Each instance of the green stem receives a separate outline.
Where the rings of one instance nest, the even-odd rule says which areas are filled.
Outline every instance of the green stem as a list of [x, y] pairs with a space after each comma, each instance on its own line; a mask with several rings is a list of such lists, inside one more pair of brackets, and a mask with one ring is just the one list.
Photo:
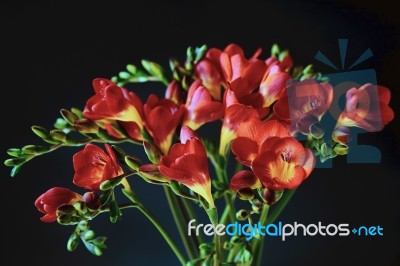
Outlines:
[[[213, 266], [219, 266], [221, 257], [220, 258], [221, 252], [221, 240], [219, 235], [218, 234], [214, 234], [215, 247], [214, 262]], [[218, 213], [216, 208], [212, 208], [208, 209], [205, 208], [206, 212], [208, 215], [210, 222], [214, 225], [214, 229], [218, 224]]]
[[139, 205], [138, 208], [158, 230], [160, 233], [164, 238], [179, 260], [182, 265], [186, 265], [186, 260], [168, 234], [158, 221], [143, 205]]
[[137, 200], [137, 198], [133, 190], [128, 187], [125, 187], [125, 193], [124, 193], [136, 206], [146, 217], [156, 228], [158, 230], [165, 240], [180, 262], [182, 266], [186, 266], [186, 261], [184, 257], [174, 242], [165, 229], [151, 212], [140, 203]]
[[267, 224], [274, 223], [275, 221], [280, 215], [289, 202], [293, 196], [296, 190], [297, 189], [292, 189], [294, 190], [286, 190], [283, 194], [281, 199], [279, 200], [270, 216], [267, 220]]
[[[191, 219], [195, 219], [197, 222], [197, 214], [194, 212], [192, 204], [188, 199], [184, 198], [182, 200], [184, 206], [187, 211], [188, 215], [190, 218]], [[200, 233], [197, 237], [195, 234], [192, 234], [192, 239], [196, 248], [196, 252], [197, 252], [200, 244], [203, 243], [203, 239], [201, 234]]]
[[[262, 253], [262, 249], [264, 241], [265, 238], [263, 236], [259, 235], [258, 237], [254, 239], [253, 248], [253, 254], [256, 261], [256, 264], [254, 265], [261, 265]], [[267, 218], [270, 206], [266, 205], [264, 205], [263, 208], [259, 221], [262, 226], [265, 226], [267, 221]]]
[[[190, 220], [189, 215], [185, 206], [183, 202], [184, 198], [178, 197], [175, 196], [176, 201], [178, 206], [180, 217], [183, 217], [184, 222], [182, 227], [185, 229]], [[184, 238], [185, 236], [184, 240], [189, 248], [188, 253], [190, 259], [194, 259], [198, 254], [197, 255], [198, 244], [197, 246], [193, 238], [197, 237], [193, 233], [189, 239], [185, 232]], [[186, 232], [185, 230], [182, 231]], [[191, 240], [193, 241], [188, 241]]]
[[183, 243], [185, 249], [191, 260], [194, 257], [191, 249], [188, 240], [186, 233], [184, 221], [182, 219], [183, 217], [178, 213], [179, 207], [176, 201], [176, 197], [170, 189], [169, 187], [165, 186], [164, 185], [164, 190], [167, 200], [170, 209], [174, 220], [178, 230], [178, 232]]

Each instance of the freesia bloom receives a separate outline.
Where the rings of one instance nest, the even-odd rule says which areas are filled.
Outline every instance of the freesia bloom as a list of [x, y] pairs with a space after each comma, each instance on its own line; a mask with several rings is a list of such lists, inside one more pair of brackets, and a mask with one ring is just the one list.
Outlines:
[[282, 138], [290, 137], [288, 130], [278, 121], [274, 120], [263, 122], [258, 119], [253, 118], [246, 123], [241, 125], [237, 132], [237, 137], [232, 142], [232, 152], [236, 155], [236, 159], [242, 163], [247, 166], [251, 166], [253, 161], [257, 155], [261, 153], [267, 149], [270, 141]]
[[148, 97], [147, 103], [144, 106], [145, 122], [145, 126], [153, 138], [155, 144], [159, 147], [163, 154], [167, 154], [172, 142], [172, 138], [175, 131], [180, 122], [184, 111], [183, 107], [176, 104], [172, 101], [168, 99], [160, 99], [155, 95], [153, 94]]
[[257, 112], [254, 108], [240, 104], [233, 104], [226, 109], [223, 124], [221, 130], [221, 135], [219, 151], [220, 155], [225, 154], [226, 148], [227, 146], [237, 135], [239, 128], [252, 119], [259, 119], [259, 116]]
[[129, 136], [134, 139], [142, 140], [141, 134], [140, 134], [143, 127], [143, 110], [142, 112], [143, 105], [139, 97], [134, 92], [129, 92], [125, 89], [119, 87], [111, 81], [106, 79], [96, 78], [98, 79], [93, 80], [93, 86], [96, 94], [87, 101], [83, 114], [86, 118], [101, 122], [105, 122], [108, 120], [112, 120], [121, 121], [123, 127], [127, 127]]
[[207, 156], [205, 148], [199, 137], [195, 134], [193, 130], [186, 126], [183, 126], [181, 130], [180, 137], [181, 142], [173, 145], [168, 155], [162, 156], [159, 168], [160, 172], [166, 177], [181, 183], [204, 198], [209, 203], [210, 207], [215, 207], [211, 192], [211, 179], [209, 173]]
[[298, 132], [305, 134], [309, 134], [311, 132], [310, 127], [315, 124], [320, 122], [323, 115], [327, 112], [331, 105], [333, 98], [333, 87], [328, 83], [319, 83], [311, 79], [306, 79], [299, 82], [291, 82], [282, 96], [276, 103], [274, 106], [274, 112], [279, 119], [290, 125], [290, 130], [293, 135]]
[[73, 179], [73, 183], [78, 186], [85, 188], [89, 190], [99, 190], [100, 184], [104, 181], [108, 180], [123, 174], [121, 167], [117, 164], [115, 155], [113, 151], [109, 145], [105, 144], [106, 149], [107, 153], [97, 146], [92, 144], [87, 144], [84, 149], [80, 151], [73, 156], [73, 162], [75, 173]]
[[[278, 190], [287, 188], [292, 189], [296, 187], [309, 176], [315, 164], [315, 157], [309, 149], [303, 147], [301, 143], [291, 137], [288, 131], [282, 124], [275, 120], [264, 122], [264, 123], [259, 120], [254, 119], [240, 128], [238, 132], [238, 137], [232, 141], [232, 151], [238, 160], [245, 165], [250, 166], [263, 185], [269, 189]], [[248, 178], [248, 175], [240, 175], [235, 182], [250, 187], [254, 186], [254, 179]]]
[[57, 218], [56, 212], [58, 207], [65, 204], [72, 205], [78, 201], [82, 201], [82, 196], [68, 189], [60, 187], [55, 187], [50, 189], [36, 199], [35, 204], [36, 208], [41, 212], [45, 214], [44, 216], [40, 218], [44, 222], [54, 222]]
[[195, 72], [196, 76], [203, 81], [203, 85], [210, 90], [211, 95], [216, 99], [220, 99], [221, 89], [221, 85], [227, 86], [227, 84], [240, 77], [248, 79], [250, 89], [255, 89], [260, 83], [262, 77], [266, 69], [265, 63], [261, 60], [257, 58], [260, 54], [262, 50], [258, 49], [249, 60], [244, 55], [243, 49], [239, 46], [235, 44], [230, 44], [222, 51], [213, 47], [208, 51], [203, 59], [196, 65]]
[[346, 104], [345, 109], [341, 114], [338, 119], [336, 127], [358, 127], [370, 132], [379, 131], [394, 118], [394, 112], [388, 105], [391, 97], [390, 90], [385, 87], [375, 85], [368, 83], [359, 88], [360, 89], [353, 88], [347, 91], [346, 96]]
[[195, 130], [205, 123], [217, 120], [223, 116], [224, 108], [222, 103], [217, 101], [213, 101], [209, 92], [205, 87], [201, 86], [201, 80], [197, 80], [189, 87], [188, 94], [186, 104], [185, 103], [186, 110], [183, 121], [183, 124], [188, 126], [192, 129]]
[[297, 187], [309, 176], [315, 165], [315, 158], [310, 149], [304, 147], [295, 139], [291, 137], [285, 137], [287, 138], [271, 139], [268, 144], [268, 148], [263, 149], [263, 152], [255, 158], [252, 164], [252, 168], [256, 176], [258, 176], [265, 187], [272, 190], [293, 189]]
[[278, 100], [286, 87], [286, 82], [290, 79], [290, 75], [286, 72], [281, 69], [278, 65], [272, 64], [274, 65], [269, 66], [265, 73], [263, 77], [260, 85], [259, 92], [263, 97], [264, 101], [263, 106], [267, 107], [271, 106], [274, 102]]

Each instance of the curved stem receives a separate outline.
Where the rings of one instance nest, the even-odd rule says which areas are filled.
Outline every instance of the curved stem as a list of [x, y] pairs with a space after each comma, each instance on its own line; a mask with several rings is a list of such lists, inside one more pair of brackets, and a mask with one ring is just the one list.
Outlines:
[[161, 225], [158, 221], [142, 204], [138, 205], [138, 208], [148, 219], [157, 229], [163, 237], [167, 243], [173, 251], [182, 265], [186, 265], [186, 261], [184, 257], [179, 250], [174, 242], [163, 227]]
[[[258, 237], [254, 239], [253, 248], [253, 253], [255, 260], [256, 258], [256, 264], [254, 265], [261, 265], [262, 251], [263, 243], [265, 238], [263, 236], [259, 235]], [[266, 224], [269, 208], [271, 206], [265, 205], [264, 204], [263, 208], [259, 221], [262, 226], [265, 226]]]
[[128, 181], [127, 181], [123, 183], [124, 187], [124, 194], [131, 200], [133, 204], [136, 204], [136, 206], [157, 229], [165, 240], [180, 262], [182, 266], [186, 266], [186, 260], [174, 242], [165, 229], [160, 223], [154, 215], [137, 200], [137, 197], [131, 188]]
[[167, 200], [169, 206], [174, 220], [178, 230], [178, 232], [183, 243], [185, 249], [191, 260], [194, 256], [187, 237], [186, 232], [187, 231], [183, 228], [186, 226], [183, 221], [182, 218], [182, 213], [177, 212], [181, 210], [180, 209], [176, 201], [176, 197], [170, 189], [169, 187], [165, 186], [164, 185], [164, 190]]
[[270, 216], [267, 220], [267, 224], [273, 223], [280, 215], [289, 202], [293, 196], [296, 190], [297, 189], [292, 189], [294, 190], [286, 190], [282, 196], [283, 197], [279, 200]]

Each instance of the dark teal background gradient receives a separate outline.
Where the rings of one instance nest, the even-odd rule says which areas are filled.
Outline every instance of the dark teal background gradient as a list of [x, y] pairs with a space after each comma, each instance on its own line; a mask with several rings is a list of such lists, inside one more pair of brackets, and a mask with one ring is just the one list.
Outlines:
[[[1, 160], [5, 160], [7, 148], [40, 143], [30, 131], [30, 126], [36, 124], [51, 128], [60, 108], [82, 107], [92, 94], [91, 81], [97, 77], [110, 77], [120, 71], [129, 63], [138, 64], [142, 58], [156, 61], [167, 67], [170, 55], [183, 60], [186, 47], [204, 44], [221, 48], [232, 42], [242, 46], [249, 57], [257, 47], [262, 47], [266, 58], [273, 43], [289, 49], [296, 64], [313, 63], [317, 70], [327, 73], [334, 72], [313, 58], [319, 49], [338, 66], [340, 61], [337, 38], [349, 38], [348, 62], [353, 62], [369, 47], [375, 56], [354, 69], [376, 69], [379, 84], [389, 87], [392, 92], [391, 105], [398, 117], [382, 132], [359, 136], [360, 141], [376, 145], [382, 151], [382, 162], [378, 164], [347, 164], [345, 158], [335, 159], [332, 169], [316, 169], [310, 177], [298, 190], [280, 220], [289, 223], [348, 223], [352, 225], [381, 225], [384, 229], [384, 236], [372, 238], [360, 237], [293, 237], [284, 242], [276, 238], [267, 238], [264, 253], [264, 265], [400, 265], [400, 190], [399, 121], [399, 23], [396, 9], [390, 6], [390, 1], [378, 1], [373, 4], [363, 4], [327, 1], [276, 1], [270, 2], [244, 1], [236, 5], [234, 1], [212, 2], [171, 1], [167, 4], [148, 1], [119, 3], [90, 1], [83, 3], [62, 2], [49, 4], [16, 4], [0, 7], [1, 65]], [[96, 218], [91, 225], [97, 234], [108, 236], [108, 248], [102, 257], [94, 257], [81, 246], [73, 254], [66, 251], [65, 245], [73, 227], [42, 223], [33, 203], [38, 196], [53, 186], [66, 186], [79, 192], [84, 192], [72, 185], [72, 155], [79, 149], [64, 149], [39, 158], [27, 164], [15, 179], [8, 176], [10, 169], [1, 166], [1, 231], [0, 240], [7, 248], [1, 252], [0, 265], [24, 265], [26, 261], [33, 265], [178, 265], [177, 260], [152, 225], [134, 209], [124, 211], [122, 222], [111, 224], [106, 215]], [[135, 190], [150, 209], [154, 211], [174, 237], [179, 238], [160, 187], [150, 185], [138, 179], [132, 182]], [[157, 84], [129, 86], [144, 97], [154, 91], [162, 95], [164, 88]], [[131, 154], [143, 154], [140, 150], [127, 147]]]

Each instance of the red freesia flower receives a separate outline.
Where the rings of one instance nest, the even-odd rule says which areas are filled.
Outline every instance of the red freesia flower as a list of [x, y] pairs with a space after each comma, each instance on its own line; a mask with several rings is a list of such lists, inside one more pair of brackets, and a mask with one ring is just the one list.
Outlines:
[[210, 207], [215, 207], [211, 192], [211, 181], [209, 173], [207, 156], [205, 148], [197, 135], [188, 126], [183, 126], [181, 130], [180, 137], [181, 142], [173, 145], [168, 155], [162, 156], [159, 168], [160, 172], [167, 178], [180, 182], [201, 196], [209, 203]]
[[311, 79], [307, 79], [302, 81], [289, 84], [286, 90], [276, 103], [274, 106], [274, 111], [277, 117], [288, 124], [292, 135], [298, 132], [305, 134], [310, 134], [310, 126], [319, 122], [323, 116], [329, 109], [333, 99], [333, 89], [331, 85], [327, 83], [319, 83]]
[[220, 99], [221, 89], [221, 85], [227, 86], [227, 84], [240, 77], [245, 78], [248, 82], [249, 87], [248, 90], [254, 90], [260, 83], [262, 77], [266, 69], [265, 63], [257, 58], [260, 54], [262, 50], [258, 49], [250, 59], [247, 60], [241, 47], [235, 44], [229, 44], [223, 51], [213, 48], [208, 51], [205, 56], [196, 66], [196, 76], [203, 81], [203, 85], [210, 90], [211, 95], [216, 99]]
[[360, 89], [353, 88], [347, 91], [346, 96], [346, 104], [345, 109], [339, 117], [337, 123], [336, 127], [358, 127], [370, 132], [379, 131], [394, 118], [394, 112], [388, 105], [391, 97], [390, 90], [385, 87], [373, 85], [368, 83], [359, 88]]
[[60, 187], [55, 187], [50, 189], [46, 192], [36, 199], [35, 204], [36, 208], [41, 212], [45, 214], [44, 216], [40, 218], [43, 222], [54, 222], [57, 218], [56, 212], [58, 207], [65, 204], [72, 205], [77, 202], [82, 200], [82, 196], [68, 189]]
[[220, 155], [225, 154], [227, 145], [236, 137], [240, 127], [252, 119], [259, 119], [259, 116], [257, 112], [254, 108], [240, 104], [233, 104], [226, 109], [223, 124], [221, 130], [221, 135], [219, 151]]
[[219, 60], [215, 60], [219, 57], [212, 54], [216, 52], [219, 55], [220, 51], [214, 48], [209, 50], [204, 58], [200, 62], [196, 64], [195, 69], [195, 73], [196, 77], [202, 80], [202, 84], [208, 89], [212, 97], [217, 100], [221, 100], [221, 87], [224, 82], [223, 75], [220, 68]]
[[297, 187], [309, 176], [315, 165], [315, 158], [310, 149], [304, 147], [295, 139], [291, 137], [271, 139], [268, 144], [268, 148], [264, 148], [262, 153], [255, 158], [252, 164], [252, 168], [256, 176], [259, 177], [263, 185], [269, 189], [275, 190], [288, 189], [293, 189]]
[[196, 80], [190, 87], [188, 91], [187, 101], [185, 106], [186, 110], [183, 121], [183, 124], [188, 126], [192, 129], [195, 130], [205, 123], [213, 121], [218, 119], [223, 116], [224, 108], [222, 103], [217, 101], [213, 101], [209, 92], [205, 87], [201, 86], [201, 80]]
[[237, 133], [237, 137], [232, 142], [232, 152], [236, 155], [236, 159], [242, 163], [247, 166], [251, 166], [253, 161], [257, 155], [263, 152], [267, 148], [271, 140], [274, 140], [287, 137], [291, 137], [288, 131], [280, 122], [274, 120], [263, 122], [258, 119], [254, 118], [243, 124], [242, 124]]
[[175, 104], [179, 104], [178, 105], [183, 103], [183, 93], [180, 87], [180, 86], [176, 80], [173, 80], [168, 86], [166, 90], [165, 97], [166, 98], [172, 100]]
[[286, 72], [281, 69], [278, 65], [272, 64], [274, 65], [269, 66], [265, 73], [263, 77], [260, 85], [259, 92], [263, 97], [264, 102], [263, 105], [265, 108], [271, 106], [274, 102], [278, 100], [286, 87], [286, 82], [290, 79], [290, 75]]
[[99, 190], [99, 187], [102, 182], [113, 178], [123, 174], [121, 167], [117, 164], [115, 155], [110, 146], [106, 144], [105, 145], [107, 153], [97, 146], [92, 144], [87, 144], [83, 150], [76, 153], [73, 157], [73, 162], [75, 173], [73, 179], [73, 183], [78, 186], [82, 187], [89, 190]]
[[[269, 189], [278, 190], [286, 188], [292, 189], [296, 187], [309, 176], [315, 164], [315, 158], [310, 149], [306, 149], [298, 141], [291, 137], [287, 129], [282, 124], [275, 120], [264, 122], [264, 123], [257, 119], [253, 119], [240, 128], [237, 134], [237, 138], [232, 141], [232, 151], [236, 156], [237, 159], [245, 165], [250, 166], [263, 185]], [[235, 177], [234, 181], [248, 187], [252, 187], [256, 184], [253, 179], [248, 177], [248, 174], [243, 174]]]
[[153, 138], [155, 144], [159, 147], [163, 154], [167, 154], [169, 149], [171, 145], [173, 135], [177, 127], [181, 121], [182, 116], [184, 111], [183, 107], [176, 104], [172, 101], [168, 99], [160, 99], [155, 95], [153, 94], [148, 97], [147, 103], [144, 106], [145, 122], [145, 126]]
[[111, 120], [121, 121], [122, 126], [125, 128], [131, 138], [135, 139], [142, 140], [141, 134], [140, 134], [143, 127], [143, 110], [142, 112], [143, 105], [139, 97], [134, 92], [129, 92], [125, 89], [119, 87], [111, 81], [106, 79], [96, 78], [98, 79], [93, 80], [93, 86], [96, 94], [87, 101], [83, 114], [86, 118], [97, 121], [104, 122]]

